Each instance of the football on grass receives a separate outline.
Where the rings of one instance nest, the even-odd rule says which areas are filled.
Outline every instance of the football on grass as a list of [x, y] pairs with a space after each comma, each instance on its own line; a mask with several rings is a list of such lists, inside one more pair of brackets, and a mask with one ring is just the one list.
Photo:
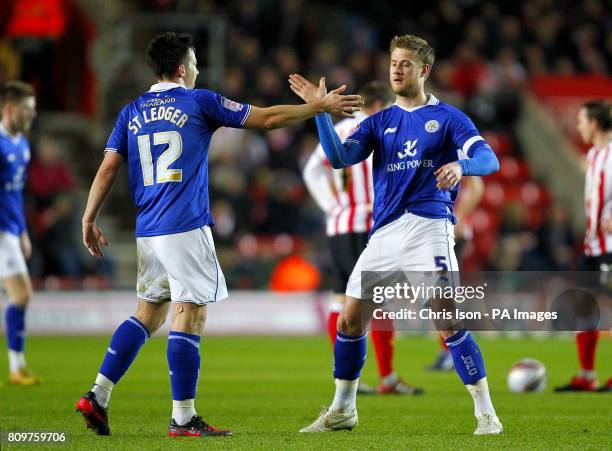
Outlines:
[[509, 372], [507, 380], [508, 386], [511, 391], [516, 393], [539, 392], [545, 388], [547, 379], [547, 374], [545, 366], [540, 362], [534, 359], [525, 358], [514, 364]]

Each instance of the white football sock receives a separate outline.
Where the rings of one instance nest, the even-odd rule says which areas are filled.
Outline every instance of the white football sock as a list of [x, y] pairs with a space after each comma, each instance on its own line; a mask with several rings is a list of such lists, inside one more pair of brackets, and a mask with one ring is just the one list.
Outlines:
[[109, 379], [105, 376], [99, 373], [96, 378], [95, 383], [91, 390], [96, 396], [96, 400], [101, 407], [107, 408], [112, 391], [115, 384]]
[[173, 400], [172, 419], [179, 425], [184, 425], [189, 422], [194, 415], [196, 415], [196, 412], [194, 404], [194, 399], [187, 399], [185, 400]]
[[387, 387], [392, 387], [396, 385], [399, 380], [399, 378], [395, 372], [391, 372], [386, 376], [381, 379], [382, 384], [386, 386]]
[[579, 376], [583, 378], [585, 378], [591, 380], [596, 378], [596, 371], [592, 370], [585, 370], [581, 369], [579, 373]]
[[25, 357], [23, 352], [14, 351], [9, 349], [8, 353], [9, 365], [9, 369], [11, 373], [17, 372], [21, 369], [26, 367]]
[[331, 407], [331, 411], [338, 413], [350, 413], [354, 411], [356, 407], [356, 398], [359, 379], [351, 380], [335, 379], [336, 391]]
[[474, 413], [477, 418], [485, 414], [493, 416], [497, 416], [490, 397], [487, 378], [484, 377], [472, 385], [469, 384], [465, 386], [474, 399]]

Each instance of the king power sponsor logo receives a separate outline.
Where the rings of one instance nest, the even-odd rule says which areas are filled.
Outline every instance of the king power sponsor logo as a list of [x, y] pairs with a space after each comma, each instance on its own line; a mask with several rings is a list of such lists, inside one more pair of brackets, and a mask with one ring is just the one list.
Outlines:
[[414, 140], [407, 140], [404, 145], [401, 151], [397, 152], [397, 155], [401, 161], [387, 164], [386, 172], [393, 172], [424, 167], [433, 167], [433, 160], [411, 160], [406, 158], [416, 156], [417, 152], [417, 146], [418, 138]]
[[416, 147], [418, 139], [416, 139], [413, 141], [409, 140], [405, 142], [404, 146], [401, 152], [397, 152], [398, 157], [401, 159], [405, 158], [408, 156], [415, 156], [417, 151]]

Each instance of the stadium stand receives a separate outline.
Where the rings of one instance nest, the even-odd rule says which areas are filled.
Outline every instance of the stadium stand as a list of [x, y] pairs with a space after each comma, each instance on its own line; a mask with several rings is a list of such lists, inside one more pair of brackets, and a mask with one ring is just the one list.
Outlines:
[[[569, 186], [581, 188], [580, 174], [560, 188], [553, 184], [537, 161], [524, 117], [547, 111], [541, 98], [527, 95], [538, 77], [564, 77], [604, 79], [611, 73], [612, 38], [605, 22], [611, 17], [603, 1], [570, 2], [545, 0], [517, 1], [439, 1], [434, 9], [428, 1], [411, 1], [410, 14], [391, 16], [383, 1], [362, 10], [347, 1], [333, 2], [291, 0], [268, 2], [251, 0], [219, 1], [142, 0], [137, 2], [107, 1], [101, 12], [94, 1], [50, 0], [43, 2], [56, 17], [42, 31], [34, 28], [25, 3], [11, 0], [0, 6], [0, 81], [16, 75], [35, 83], [44, 99], [36, 134], [51, 133], [60, 136], [80, 194], [89, 184], [119, 106], [151, 84], [141, 50], [149, 36], [166, 27], [197, 34], [197, 51], [202, 67], [199, 84], [223, 92], [226, 96], [260, 105], [299, 101], [287, 87], [287, 74], [299, 71], [314, 80], [325, 73], [329, 87], [347, 83], [352, 91], [370, 79], [387, 80], [387, 44], [392, 35], [409, 32], [427, 37], [438, 51], [428, 88], [442, 100], [462, 108], [473, 118], [500, 158], [502, 171], [485, 179], [485, 199], [469, 220], [475, 229], [475, 239], [465, 250], [463, 269], [525, 269], [520, 262], [534, 261], [549, 269], [566, 267], [578, 249], [582, 214], [575, 201], [568, 201], [572, 208], [563, 208]], [[305, 257], [320, 267], [325, 287], [329, 257], [324, 249], [322, 217], [306, 193], [299, 170], [318, 141], [313, 121], [304, 126], [263, 133], [221, 129], [216, 135], [210, 154], [211, 196], [219, 255], [230, 285], [246, 288], [266, 288], [273, 267], [280, 258], [292, 255]], [[131, 286], [135, 270], [128, 186], [119, 184], [106, 208], [105, 226], [113, 246], [110, 252], [117, 265], [115, 284]], [[59, 57], [49, 60], [49, 77], [21, 70], [22, 63], [48, 47]], [[309, 245], [268, 246], [279, 234], [290, 234], [289, 244], [307, 241]], [[115, 51], [87, 56], [102, 41]], [[543, 238], [551, 227], [561, 232], [557, 243]], [[99, 268], [85, 262], [80, 274], [98, 273]], [[80, 62], [66, 70], [67, 57]], [[559, 128], [550, 132], [566, 142]], [[140, 34], [134, 34], [133, 24], [138, 23]], [[553, 153], [551, 148], [538, 151]]]

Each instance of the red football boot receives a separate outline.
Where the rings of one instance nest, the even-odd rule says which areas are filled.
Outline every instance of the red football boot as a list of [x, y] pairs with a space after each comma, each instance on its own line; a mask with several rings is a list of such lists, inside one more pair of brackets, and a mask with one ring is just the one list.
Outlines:
[[390, 385], [386, 385], [381, 383], [378, 388], [378, 393], [383, 394], [388, 394], [411, 395], [420, 395], [424, 393], [423, 388], [415, 387], [407, 383], [400, 378], [399, 377], [394, 384]]
[[111, 435], [111, 431], [108, 422], [108, 414], [107, 409], [99, 405], [96, 399], [96, 396], [93, 392], [89, 391], [79, 399], [76, 406], [76, 410], [83, 415], [88, 429], [92, 429], [97, 435]]
[[576, 376], [574, 376], [571, 380], [569, 384], [557, 387], [553, 390], [556, 392], [594, 392], [598, 390], [597, 383], [596, 379], [592, 379]]
[[199, 416], [193, 416], [189, 422], [183, 425], [178, 425], [173, 418], [168, 429], [168, 435], [172, 437], [201, 437], [228, 436], [232, 435], [232, 431], [218, 429], [208, 424]]

